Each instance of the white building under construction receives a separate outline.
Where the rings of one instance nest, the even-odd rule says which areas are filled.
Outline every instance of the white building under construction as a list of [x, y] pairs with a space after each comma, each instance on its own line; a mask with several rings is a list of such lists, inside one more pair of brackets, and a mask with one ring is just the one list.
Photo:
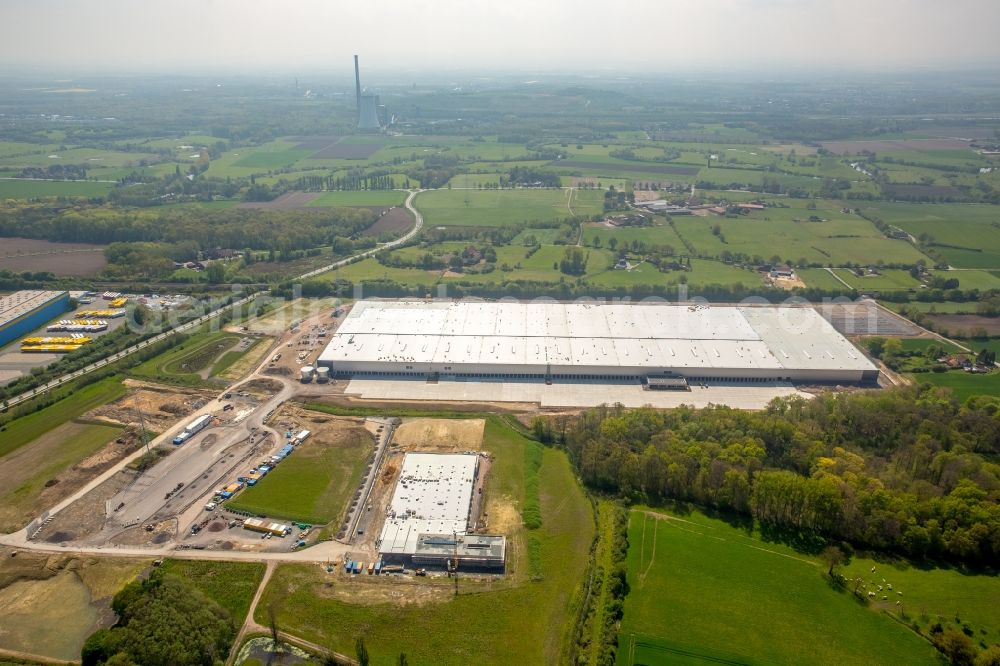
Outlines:
[[505, 540], [504, 536], [472, 534], [468, 533], [470, 523], [475, 520], [471, 513], [476, 479], [479, 469], [479, 455], [474, 453], [460, 454], [406, 453], [377, 546], [382, 561], [387, 564], [402, 564], [406, 566], [445, 566], [450, 559], [458, 560], [460, 569], [503, 571], [505, 559]]
[[549, 302], [360, 301], [355, 305], [317, 361], [334, 375], [385, 378], [412, 376], [524, 380], [639, 380], [654, 388], [675, 388], [673, 381], [708, 381], [830, 383], [865, 383], [877, 381], [878, 370], [866, 356], [811, 307], [567, 303]]

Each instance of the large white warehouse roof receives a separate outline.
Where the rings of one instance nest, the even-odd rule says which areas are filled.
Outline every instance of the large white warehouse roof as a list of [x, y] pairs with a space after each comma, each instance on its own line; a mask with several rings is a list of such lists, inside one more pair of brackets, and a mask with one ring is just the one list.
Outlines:
[[467, 527], [478, 460], [477, 454], [452, 454], [406, 453], [403, 464], [380, 537], [380, 552], [400, 554], [415, 552], [419, 534], [465, 534]]
[[658, 304], [504, 303], [423, 301], [363, 301], [356, 304], [318, 360], [338, 372], [404, 371], [454, 373], [497, 372], [502, 366], [510, 372], [572, 374], [588, 368], [594, 374], [631, 374], [672, 370], [688, 376], [764, 376], [856, 381], [877, 371], [868, 359], [811, 307], [674, 305]]

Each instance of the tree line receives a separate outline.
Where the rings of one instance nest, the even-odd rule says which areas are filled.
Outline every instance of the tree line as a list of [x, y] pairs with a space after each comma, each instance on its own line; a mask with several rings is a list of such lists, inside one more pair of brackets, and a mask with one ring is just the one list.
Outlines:
[[0, 207], [0, 237], [22, 237], [64, 242], [107, 244], [114, 242], [155, 242], [176, 244], [187, 243], [201, 250], [224, 248], [264, 250], [299, 250], [330, 244], [336, 236], [351, 237], [373, 224], [376, 216], [369, 209], [335, 208], [318, 208], [314, 210], [196, 209], [119, 209], [103, 206], [84, 206], [60, 203], [39, 204], [20, 202], [9, 202]]
[[683, 408], [667, 412], [646, 409], [627, 410], [620, 406], [594, 408], [576, 417], [538, 418], [533, 425], [536, 438], [565, 446], [585, 484], [596, 490], [620, 494], [636, 501], [685, 500], [749, 516], [768, 526], [795, 532], [808, 531], [868, 548], [898, 552], [917, 559], [932, 558], [976, 565], [995, 565], [1000, 555], [1000, 466], [995, 461], [1000, 449], [1000, 398], [980, 396], [960, 405], [948, 390], [927, 385], [853, 394], [830, 394], [807, 400], [797, 398], [777, 399], [763, 412], [746, 412], [718, 406], [704, 409]]

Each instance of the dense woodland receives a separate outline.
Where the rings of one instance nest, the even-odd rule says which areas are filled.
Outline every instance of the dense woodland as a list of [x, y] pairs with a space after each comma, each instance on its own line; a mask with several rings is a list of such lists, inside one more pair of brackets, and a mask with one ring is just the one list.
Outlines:
[[133, 581], [115, 595], [111, 606], [119, 620], [112, 629], [100, 629], [87, 639], [81, 654], [83, 666], [96, 666], [100, 664], [163, 666], [186, 664], [210, 666], [224, 661], [236, 633], [233, 621], [227, 611], [179, 577], [156, 572], [147, 579]]
[[207, 210], [194, 208], [176, 209], [123, 209], [98, 206], [81, 206], [65, 204], [32, 204], [20, 202], [0, 205], [0, 236], [42, 239], [52, 241], [106, 244], [114, 242], [142, 242], [195, 243], [200, 249], [227, 248], [266, 250], [306, 249], [329, 244], [338, 236], [351, 236], [370, 226], [375, 220], [375, 214], [366, 209], [321, 208], [295, 211], [240, 209]]
[[861, 547], [894, 551], [919, 559], [942, 559], [974, 565], [995, 565], [1000, 559], [1000, 469], [1000, 399], [980, 396], [960, 406], [947, 390], [925, 386], [849, 394], [826, 394], [810, 400], [776, 399], [766, 411], [755, 413], [720, 407], [663, 412], [650, 409], [626, 410], [620, 406], [596, 408], [571, 419], [537, 420], [533, 428], [540, 439], [565, 445], [585, 483], [599, 491], [617, 493], [639, 501], [685, 500], [754, 517], [764, 525], [796, 533], [813, 532]]

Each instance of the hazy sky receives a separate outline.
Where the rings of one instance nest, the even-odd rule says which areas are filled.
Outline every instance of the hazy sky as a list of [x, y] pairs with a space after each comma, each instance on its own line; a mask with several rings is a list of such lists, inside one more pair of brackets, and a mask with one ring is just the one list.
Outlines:
[[872, 70], [1000, 66], [1000, 0], [619, 0], [284, 0], [0, 0], [0, 66], [9, 71], [15, 64], [78, 74], [97, 69], [136, 71], [200, 70], [209, 73], [237, 70], [281, 72], [318, 70], [346, 62], [358, 52], [367, 71], [411, 71], [424, 69], [583, 72], [606, 69], [682, 74], [700, 69], [767, 68], [762, 72], [822, 65], [825, 69]]

